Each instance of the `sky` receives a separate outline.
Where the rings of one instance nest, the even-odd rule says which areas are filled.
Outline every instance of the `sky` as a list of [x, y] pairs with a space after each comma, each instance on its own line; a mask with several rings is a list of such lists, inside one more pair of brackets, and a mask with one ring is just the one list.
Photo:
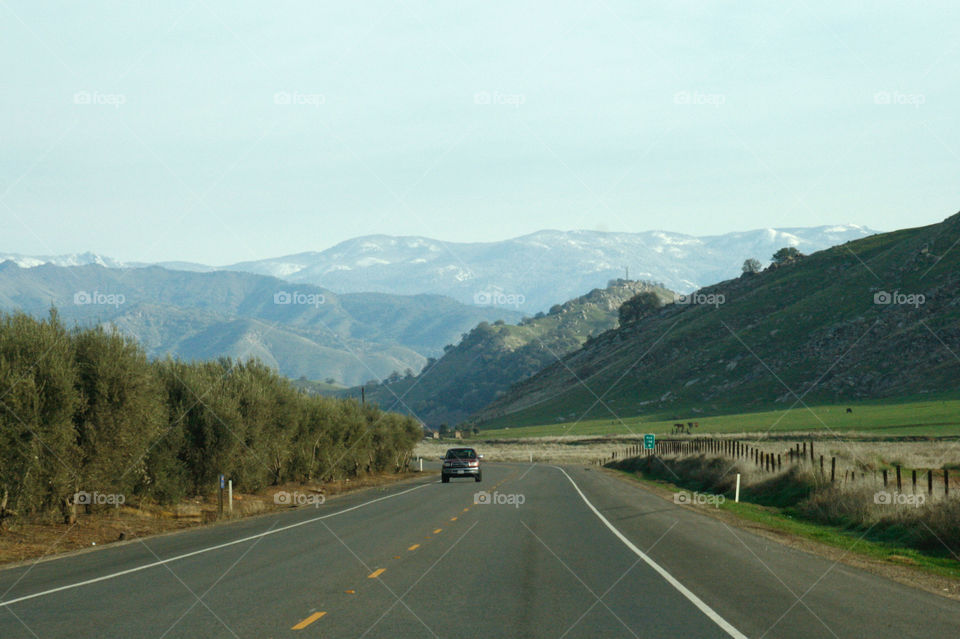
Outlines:
[[855, 223], [886, 230], [937, 222], [958, 211], [960, 5], [948, 2], [645, 2], [389, 1], [161, 2], [0, 1], [0, 253], [53, 254], [93, 251], [126, 261], [188, 260], [218, 265], [326, 248], [361, 234], [421, 235], [449, 241], [494, 241], [549, 228], [639, 232], [654, 229], [704, 235], [757, 228]]

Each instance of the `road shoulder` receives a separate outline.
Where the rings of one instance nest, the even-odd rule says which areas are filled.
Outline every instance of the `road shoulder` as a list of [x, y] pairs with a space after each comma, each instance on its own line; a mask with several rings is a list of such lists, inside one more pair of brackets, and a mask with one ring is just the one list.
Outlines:
[[653, 480], [639, 478], [627, 472], [601, 467], [593, 467], [589, 470], [597, 471], [624, 484], [657, 496], [673, 505], [722, 521], [726, 524], [771, 540], [786, 546], [855, 568], [956, 601], [960, 601], [960, 581], [908, 565], [891, 564], [857, 552], [856, 547], [844, 549], [827, 544], [760, 522], [745, 518], [727, 510], [683, 504], [675, 505], [674, 496], [681, 488]]

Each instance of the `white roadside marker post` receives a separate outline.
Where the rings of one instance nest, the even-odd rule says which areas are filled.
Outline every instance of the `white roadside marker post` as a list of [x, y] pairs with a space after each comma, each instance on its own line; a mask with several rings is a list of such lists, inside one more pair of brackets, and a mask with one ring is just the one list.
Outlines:
[[233, 509], [232, 504], [232, 479], [228, 481], [228, 510], [231, 514]]
[[739, 503], [740, 485], [740, 474], [738, 473], [736, 477], [735, 500], [735, 502]]
[[421, 457], [419, 457], [419, 472], [423, 473], [423, 458]]

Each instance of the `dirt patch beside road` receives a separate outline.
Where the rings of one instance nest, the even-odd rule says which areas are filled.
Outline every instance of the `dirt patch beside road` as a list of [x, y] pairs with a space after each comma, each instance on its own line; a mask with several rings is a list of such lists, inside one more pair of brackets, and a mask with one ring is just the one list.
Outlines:
[[184, 500], [177, 504], [160, 506], [147, 504], [129, 505], [90, 514], [80, 512], [74, 525], [51, 522], [16, 522], [0, 535], [0, 565], [12, 564], [78, 550], [104, 546], [110, 544], [203, 525], [288, 509], [299, 505], [290, 499], [275, 499], [278, 492], [285, 491], [289, 495], [296, 494], [325, 499], [355, 491], [422, 476], [421, 473], [409, 472], [309, 485], [294, 484], [274, 486], [254, 494], [234, 492], [233, 513], [224, 505], [225, 515], [218, 518], [218, 496], [214, 494]]

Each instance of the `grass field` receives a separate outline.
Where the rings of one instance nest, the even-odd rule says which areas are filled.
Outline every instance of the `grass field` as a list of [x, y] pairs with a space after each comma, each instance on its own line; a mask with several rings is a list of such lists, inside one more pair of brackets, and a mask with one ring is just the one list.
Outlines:
[[[481, 430], [479, 438], [553, 437], [567, 435], [624, 435], [650, 433], [669, 434], [676, 422], [699, 422], [699, 427], [692, 432], [696, 435], [712, 433], [814, 431], [823, 434], [841, 434], [851, 432], [863, 434], [873, 433], [883, 436], [960, 436], [960, 399], [948, 398], [944, 399], [913, 399], [901, 401], [850, 403], [835, 405], [818, 405], [807, 408], [800, 404], [790, 410], [788, 405], [781, 409], [747, 413], [706, 416], [694, 414], [680, 414], [676, 419], [660, 416], [599, 419]], [[846, 413], [846, 407], [852, 407], [853, 413]]]

